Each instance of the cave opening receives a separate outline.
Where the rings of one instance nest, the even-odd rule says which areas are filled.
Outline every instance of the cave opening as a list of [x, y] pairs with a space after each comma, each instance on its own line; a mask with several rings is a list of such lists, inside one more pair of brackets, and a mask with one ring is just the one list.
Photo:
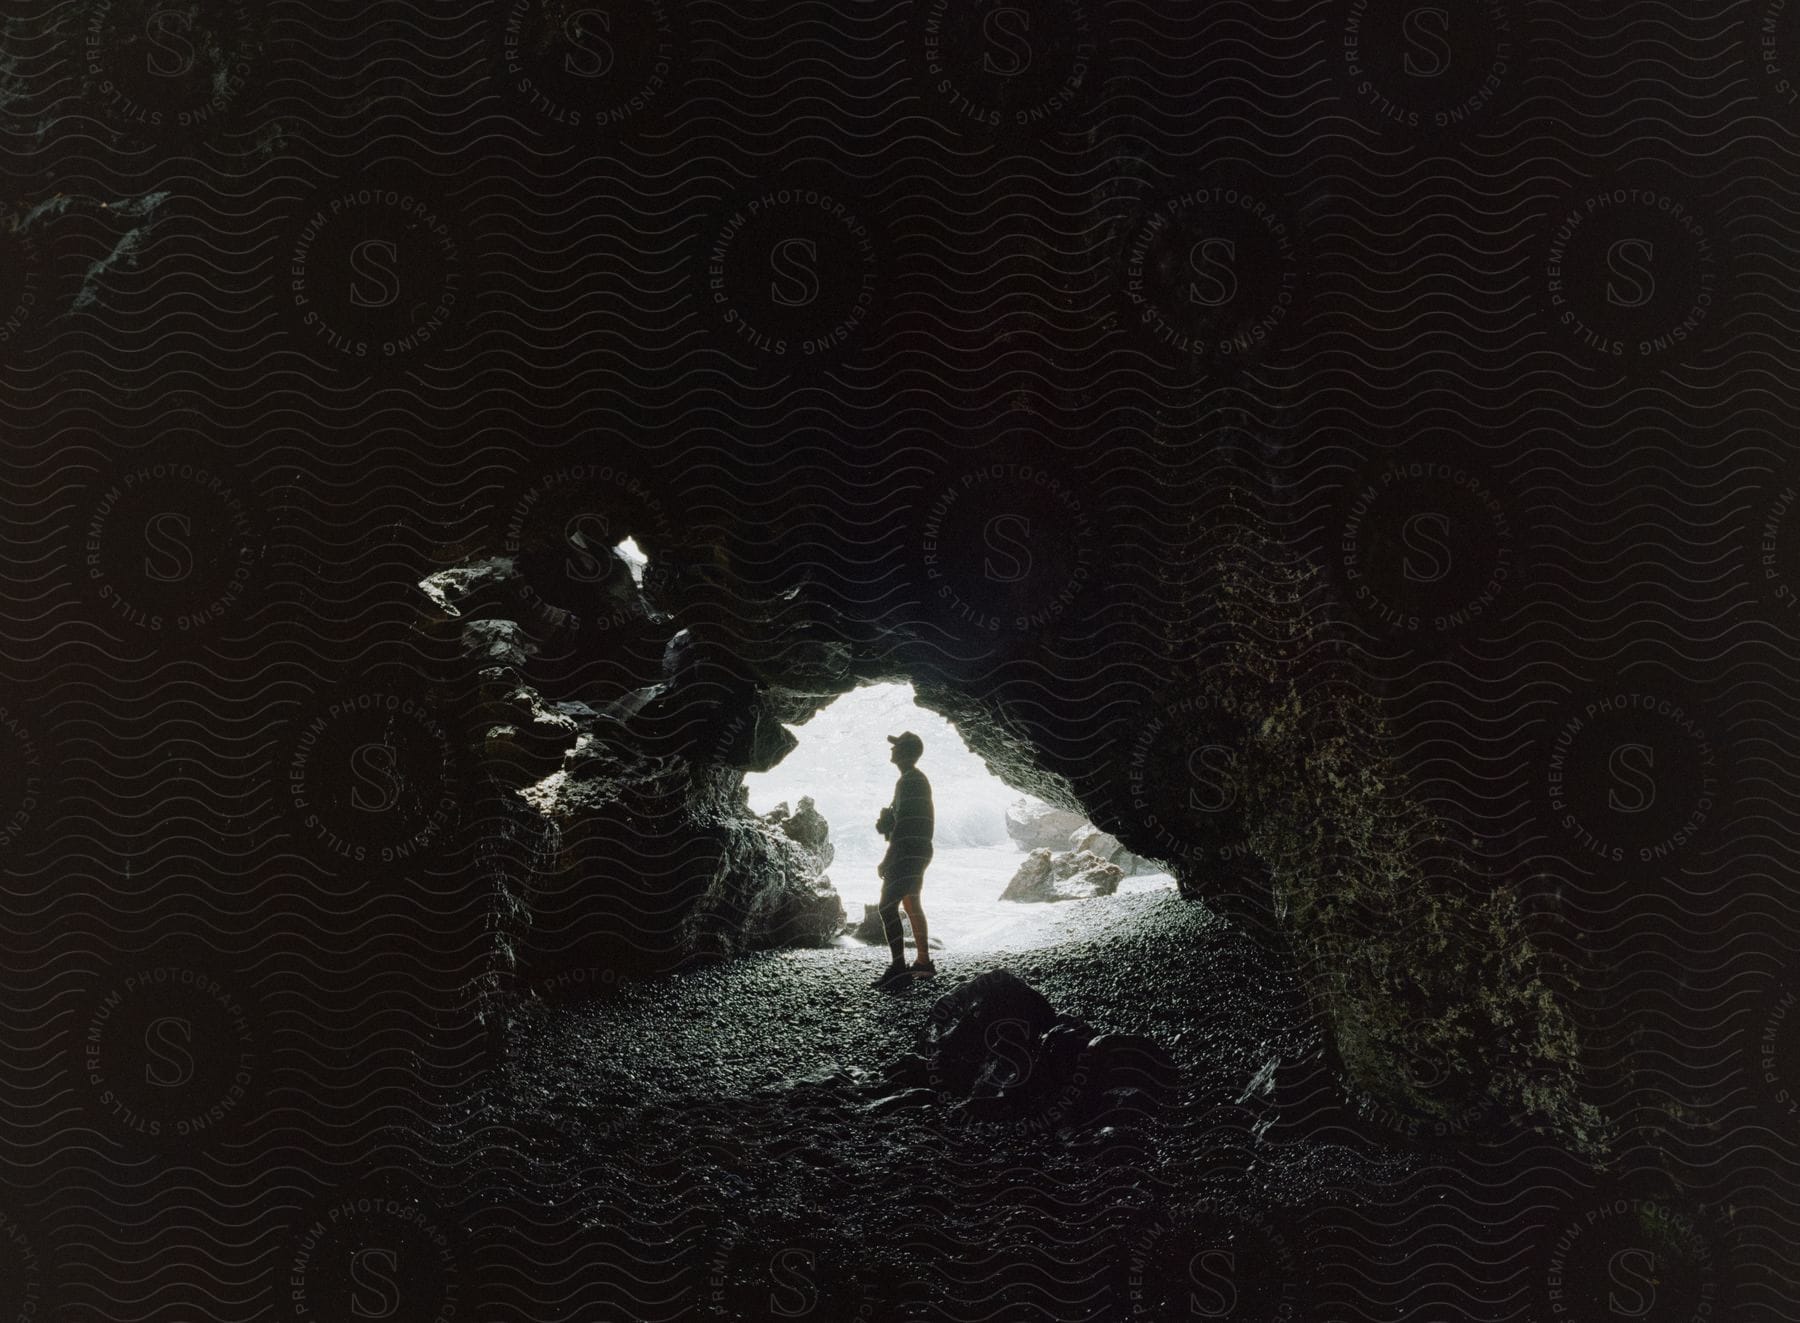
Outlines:
[[641, 589], [644, 583], [645, 573], [649, 565], [649, 558], [632, 537], [626, 536], [612, 548], [624, 562], [634, 584]]
[[[804, 723], [787, 727], [798, 743], [777, 765], [744, 776], [749, 808], [766, 815], [785, 803], [793, 811], [808, 797], [828, 825], [834, 855], [828, 873], [854, 929], [863, 924], [882, 887], [875, 868], [887, 846], [875, 827], [877, 816], [893, 795], [896, 774], [886, 736], [912, 730], [926, 749], [919, 765], [931, 781], [935, 806], [934, 854], [922, 890], [934, 948], [962, 954], [1031, 942], [1033, 935], [1052, 931], [1043, 921], [1066, 905], [1001, 899], [1038, 847], [1050, 851], [1052, 875], [1032, 892], [1042, 900], [1088, 901], [1083, 892], [1099, 889], [1102, 895], [1173, 889], [1176, 881], [1161, 861], [1138, 858], [1076, 815], [1008, 784], [973, 750], [952, 721], [920, 704], [910, 682], [861, 685], [824, 706]], [[1076, 868], [1077, 864], [1113, 865], [1119, 876]], [[844, 942], [880, 938], [866, 930]]]
[[[608, 505], [603, 520], [537, 519], [533, 536], [420, 582], [476, 669], [480, 755], [496, 789], [491, 982], [549, 1000], [770, 951], [725, 977], [752, 979], [772, 965], [825, 986], [859, 982], [883, 957], [871, 828], [894, 783], [886, 736], [908, 728], [924, 737], [946, 831], [922, 893], [944, 986], [1014, 962], [1028, 980], [1100, 962], [1141, 971], [1149, 951], [1211, 949], [1223, 919], [1297, 981], [1305, 1019], [1326, 1025], [1329, 1068], [1367, 1092], [1442, 1120], [1478, 1096], [1598, 1146], [1599, 1114], [1579, 1093], [1580, 1032], [1555, 996], [1550, 968], [1506, 880], [1488, 878], [1396, 770], [1375, 701], [1314, 657], [1335, 626], [1319, 612], [1310, 567], [1279, 558], [1259, 527], [1224, 527], [1218, 537], [1219, 582], [1180, 618], [1221, 640], [1094, 704], [1079, 685], [1050, 686], [1030, 652], [960, 659], [904, 614], [877, 618], [831, 583], [719, 541], [688, 545]], [[1013, 804], [1067, 814], [1043, 840], [1013, 829]], [[1421, 1084], [1415, 1061], [1446, 1062], [1443, 1086]], [[571, 659], [580, 659], [592, 698], [571, 696]], [[959, 789], [954, 762], [992, 772]], [[812, 798], [829, 833], [801, 809]]]

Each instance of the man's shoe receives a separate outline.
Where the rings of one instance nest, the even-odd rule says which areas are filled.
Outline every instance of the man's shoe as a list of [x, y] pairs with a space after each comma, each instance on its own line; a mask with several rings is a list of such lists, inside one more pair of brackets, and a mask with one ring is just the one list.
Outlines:
[[902, 965], [890, 965], [885, 972], [873, 981], [872, 986], [876, 988], [884, 988], [895, 985], [908, 979], [908, 966]]
[[929, 961], [916, 962], [908, 967], [914, 977], [927, 977], [934, 976], [937, 972], [934, 962]]

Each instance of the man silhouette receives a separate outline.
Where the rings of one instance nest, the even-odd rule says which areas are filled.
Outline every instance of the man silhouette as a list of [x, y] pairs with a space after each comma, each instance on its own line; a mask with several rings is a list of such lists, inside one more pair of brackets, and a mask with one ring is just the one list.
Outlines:
[[[916, 765], [923, 750], [922, 739], [910, 731], [887, 738], [892, 746], [890, 759], [900, 770], [892, 803], [883, 810], [877, 825], [890, 844], [876, 871], [884, 883], [878, 908], [892, 956], [891, 965], [876, 981], [878, 988], [901, 982], [912, 976], [929, 976], [937, 972], [929, 954], [926, 917], [919, 899], [923, 873], [933, 854], [934, 809], [929, 781]], [[904, 905], [917, 943], [917, 957], [910, 969], [905, 962], [904, 930], [898, 910]]]

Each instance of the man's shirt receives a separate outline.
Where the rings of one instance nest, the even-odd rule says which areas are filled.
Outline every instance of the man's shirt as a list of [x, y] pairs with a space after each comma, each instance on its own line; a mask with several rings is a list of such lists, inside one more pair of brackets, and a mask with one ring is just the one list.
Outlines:
[[891, 861], [930, 858], [935, 819], [930, 783], [924, 774], [915, 767], [902, 772], [897, 780], [892, 804], [894, 827], [886, 856]]

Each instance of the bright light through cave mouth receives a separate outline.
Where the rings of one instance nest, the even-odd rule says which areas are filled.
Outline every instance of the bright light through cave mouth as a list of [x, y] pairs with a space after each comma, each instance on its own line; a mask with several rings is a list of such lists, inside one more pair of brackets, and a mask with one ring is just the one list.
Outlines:
[[645, 571], [648, 566], [648, 557], [638, 546], [633, 538], [628, 536], [615, 546], [615, 550], [625, 562], [634, 583], [641, 588], [643, 584]]
[[[865, 685], [840, 697], [803, 724], [790, 727], [798, 746], [771, 771], [744, 776], [751, 810], [765, 814], [784, 801], [792, 810], [807, 795], [827, 822], [836, 857], [827, 871], [854, 923], [878, 898], [881, 884], [874, 870], [887, 844], [875, 829], [876, 816], [891, 799], [898, 770], [889, 760], [888, 735], [913, 730], [925, 744], [919, 766], [931, 781], [936, 818], [933, 859], [926, 873], [922, 896], [934, 935], [965, 951], [988, 940], [1017, 935], [1015, 929], [1072, 905], [1105, 904], [1105, 898], [1051, 903], [1002, 902], [999, 897], [1027, 857], [1027, 847], [1008, 833], [1008, 807], [1049, 807], [995, 778], [948, 720], [917, 704], [910, 684]], [[1118, 884], [1121, 893], [1174, 887], [1174, 879], [1153, 861], [1143, 861]]]

